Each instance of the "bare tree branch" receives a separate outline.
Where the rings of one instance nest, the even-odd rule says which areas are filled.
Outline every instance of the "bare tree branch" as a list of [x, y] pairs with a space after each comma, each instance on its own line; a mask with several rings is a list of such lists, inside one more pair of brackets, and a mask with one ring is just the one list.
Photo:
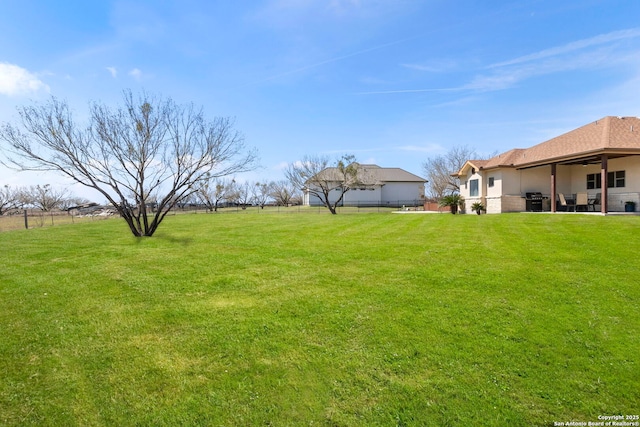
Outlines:
[[466, 146], [458, 146], [450, 149], [446, 154], [429, 159], [423, 163], [423, 170], [428, 182], [427, 187], [428, 195], [433, 198], [439, 199], [448, 194], [454, 193], [458, 193], [460, 189], [459, 179], [451, 175], [460, 170], [466, 161], [471, 160], [479, 160], [477, 153], [472, 149]]
[[271, 182], [269, 186], [270, 188], [270, 196], [278, 205], [283, 206], [288, 206], [293, 203], [294, 199], [299, 195], [299, 191], [289, 181], [285, 180], [279, 180], [281, 181]]

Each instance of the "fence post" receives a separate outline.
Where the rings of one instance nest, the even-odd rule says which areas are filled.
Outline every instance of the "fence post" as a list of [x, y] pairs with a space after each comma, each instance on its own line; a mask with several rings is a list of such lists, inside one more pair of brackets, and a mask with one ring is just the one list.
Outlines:
[[28, 218], [27, 211], [25, 208], [24, 213], [24, 219], [25, 229], [28, 229]]

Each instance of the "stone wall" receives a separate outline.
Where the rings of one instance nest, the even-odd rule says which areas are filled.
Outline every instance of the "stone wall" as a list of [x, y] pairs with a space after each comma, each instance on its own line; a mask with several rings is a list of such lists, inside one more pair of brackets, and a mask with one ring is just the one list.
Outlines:
[[507, 195], [500, 197], [486, 197], [486, 205], [487, 213], [523, 212], [526, 210], [526, 200], [520, 196], [514, 196]]
[[526, 212], [526, 200], [522, 197], [518, 195], [517, 196], [507, 195], [503, 195], [502, 198], [502, 212]]

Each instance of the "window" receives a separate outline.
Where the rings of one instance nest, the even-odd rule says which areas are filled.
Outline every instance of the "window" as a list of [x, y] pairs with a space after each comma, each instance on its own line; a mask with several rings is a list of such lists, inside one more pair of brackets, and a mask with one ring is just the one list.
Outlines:
[[625, 187], [625, 171], [616, 171], [614, 172], [609, 172], [607, 178], [608, 183], [607, 183], [609, 188], [620, 187]]
[[[607, 177], [607, 184], [608, 188], [620, 188], [625, 187], [625, 171], [616, 171], [612, 172], [608, 172]], [[595, 174], [587, 174], [587, 189], [598, 189], [602, 188], [601, 177], [600, 172]]]
[[478, 179], [472, 179], [474, 180], [470, 180], [470, 197], [476, 197], [480, 194], [479, 193]]
[[600, 189], [601, 187], [601, 176], [598, 172], [598, 174], [587, 174], [587, 189]]
[[488, 187], [493, 187], [494, 185], [494, 177], [489, 177], [488, 180]]

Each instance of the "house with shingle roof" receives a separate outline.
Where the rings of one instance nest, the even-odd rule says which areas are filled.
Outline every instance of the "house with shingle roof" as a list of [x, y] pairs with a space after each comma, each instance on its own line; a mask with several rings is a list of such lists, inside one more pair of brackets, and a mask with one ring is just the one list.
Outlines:
[[[409, 206], [422, 206], [425, 198], [425, 184], [427, 180], [404, 170], [400, 168], [387, 168], [372, 164], [358, 164], [357, 180], [358, 184], [345, 193], [342, 202], [342, 206], [388, 206], [392, 207]], [[331, 181], [335, 175], [335, 187], [332, 191], [332, 201], [337, 200], [342, 191], [338, 183], [340, 174], [335, 166], [325, 169], [318, 174], [322, 176], [321, 180]], [[324, 203], [307, 188], [303, 188], [303, 205], [319, 206]]]
[[640, 118], [608, 116], [527, 149], [513, 149], [487, 160], [468, 160], [456, 174], [461, 182], [460, 192], [468, 206], [476, 202], [483, 203], [488, 213], [519, 212], [531, 210], [531, 204], [526, 202], [536, 193], [542, 197], [542, 205], [535, 205], [537, 210], [556, 212], [564, 208], [563, 198], [575, 203], [576, 195], [586, 193], [589, 201], [586, 207], [604, 214], [609, 212], [624, 211], [626, 201], [632, 201], [640, 205]]

